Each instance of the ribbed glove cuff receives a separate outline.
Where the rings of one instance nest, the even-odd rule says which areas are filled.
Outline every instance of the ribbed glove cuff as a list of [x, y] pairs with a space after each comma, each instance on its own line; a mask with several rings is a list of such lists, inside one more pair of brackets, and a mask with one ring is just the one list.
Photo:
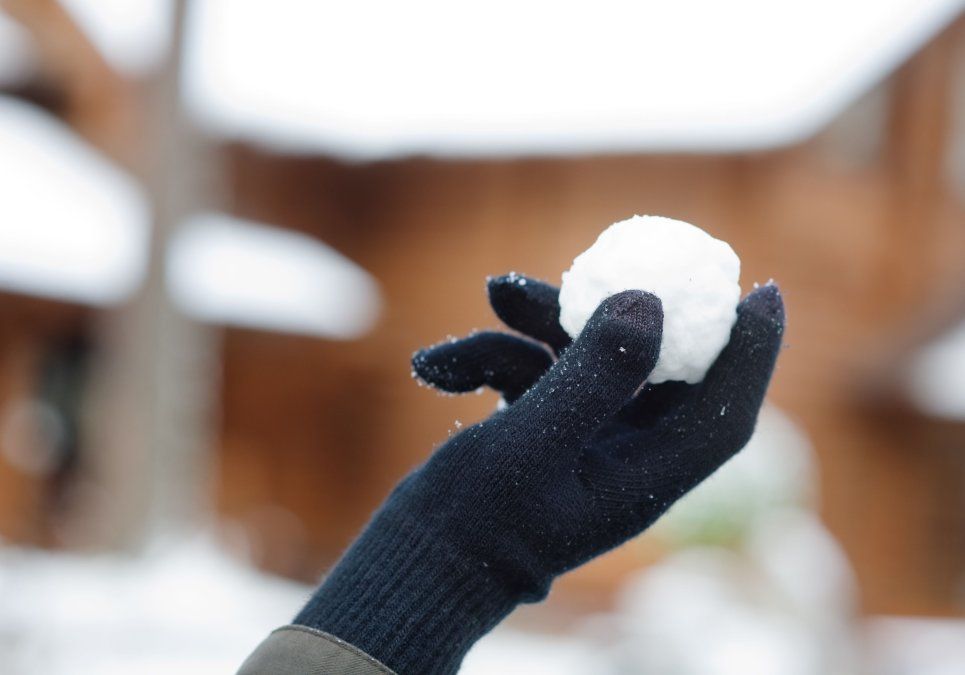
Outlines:
[[295, 623], [327, 632], [348, 642], [381, 661], [401, 675], [430, 675], [456, 673], [465, 654], [473, 644], [512, 611], [519, 601], [483, 562], [474, 563], [425, 525], [384, 508], [349, 550], [298, 616]]

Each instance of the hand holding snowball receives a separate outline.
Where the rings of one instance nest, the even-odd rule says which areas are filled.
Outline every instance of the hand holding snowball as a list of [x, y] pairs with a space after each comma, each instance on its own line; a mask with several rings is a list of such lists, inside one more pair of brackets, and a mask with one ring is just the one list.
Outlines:
[[468, 648], [521, 603], [540, 600], [555, 577], [639, 534], [676, 501], [739, 450], [750, 438], [779, 350], [784, 327], [783, 303], [775, 285], [757, 289], [738, 305], [726, 345], [697, 384], [677, 381], [647, 384], [665, 346], [665, 307], [658, 296], [637, 288], [606, 295], [573, 341], [560, 324], [559, 290], [534, 279], [512, 275], [490, 281], [490, 301], [498, 317], [523, 336], [488, 331], [418, 352], [412, 360], [416, 375], [446, 392], [466, 392], [488, 385], [502, 393], [509, 406], [450, 438], [398, 486], [295, 621], [347, 641], [398, 672], [454, 674]]

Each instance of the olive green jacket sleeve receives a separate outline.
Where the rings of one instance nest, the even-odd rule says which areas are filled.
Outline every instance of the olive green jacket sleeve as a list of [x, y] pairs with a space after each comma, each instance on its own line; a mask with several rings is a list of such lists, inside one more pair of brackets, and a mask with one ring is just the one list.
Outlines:
[[393, 671], [357, 648], [329, 634], [302, 626], [290, 625], [275, 630], [264, 640], [242, 665], [237, 675], [396, 675]]

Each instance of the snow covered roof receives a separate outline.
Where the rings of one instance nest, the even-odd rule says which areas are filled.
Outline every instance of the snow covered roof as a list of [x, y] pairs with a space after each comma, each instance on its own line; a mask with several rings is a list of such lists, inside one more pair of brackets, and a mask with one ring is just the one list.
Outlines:
[[263, 329], [271, 329], [338, 339], [359, 337], [371, 328], [378, 316], [381, 304], [380, 293], [374, 279], [360, 267], [323, 243], [307, 236], [217, 214], [203, 214], [190, 219], [174, 237], [167, 256], [167, 284], [175, 302], [188, 314], [205, 321]]
[[195, 0], [190, 22], [185, 77], [185, 97], [196, 118], [218, 134], [257, 139], [296, 149], [333, 152], [349, 156], [380, 157], [416, 152], [452, 155], [577, 152], [616, 150], [743, 150], [787, 144], [812, 135], [960, 13], [964, 0], [813, 0], [809, 2], [686, 0], [605, 0], [587, 5], [567, 5], [549, 0], [497, 0], [481, 5], [429, 0], [320, 3], [291, 0]]
[[136, 287], [144, 273], [148, 240], [148, 211], [145, 199], [133, 181], [81, 141], [63, 125], [32, 106], [0, 96], [0, 271], [0, 288], [83, 303], [108, 304], [124, 299]]

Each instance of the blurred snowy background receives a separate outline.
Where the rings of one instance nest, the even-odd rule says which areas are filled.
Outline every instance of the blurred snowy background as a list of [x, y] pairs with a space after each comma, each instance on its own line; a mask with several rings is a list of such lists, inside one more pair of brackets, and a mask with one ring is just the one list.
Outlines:
[[946, 675], [965, 672], [965, 74], [965, 23], [962, 0], [597, 2], [586, 6], [534, 1], [467, 6], [433, 1], [328, 3], [252, 0], [0, 0], [0, 673], [231, 673], [268, 630], [286, 622], [391, 486], [451, 430], [492, 410], [494, 396], [436, 397], [409, 380], [410, 352], [446, 336], [497, 325], [484, 303], [483, 278], [515, 269], [553, 280], [605, 225], [638, 212], [688, 219], [731, 243], [743, 260], [742, 286], [777, 279], [789, 306], [788, 342], [752, 444], [644, 536], [560, 580], [547, 603], [522, 609], [469, 653], [464, 673], [695, 673]]

